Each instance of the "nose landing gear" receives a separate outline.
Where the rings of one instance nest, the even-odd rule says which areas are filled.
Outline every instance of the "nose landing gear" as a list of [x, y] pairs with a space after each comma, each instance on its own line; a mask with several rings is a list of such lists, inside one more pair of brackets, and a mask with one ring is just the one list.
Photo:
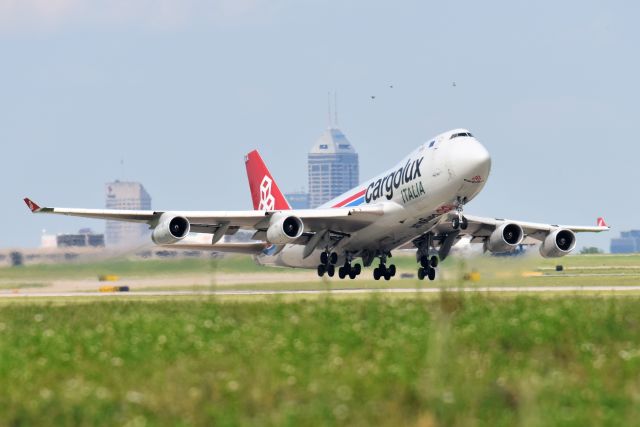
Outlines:
[[463, 212], [464, 205], [467, 201], [467, 197], [461, 198], [459, 197], [457, 201], [456, 211], [457, 217], [452, 218], [452, 228], [455, 230], [461, 229], [462, 230], [466, 230], [468, 226], [468, 220], [464, 217]]

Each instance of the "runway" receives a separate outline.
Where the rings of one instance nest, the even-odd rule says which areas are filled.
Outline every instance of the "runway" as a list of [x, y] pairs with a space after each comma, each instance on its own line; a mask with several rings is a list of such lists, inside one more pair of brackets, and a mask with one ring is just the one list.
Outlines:
[[640, 292], [640, 286], [507, 286], [502, 287], [418, 288], [391, 288], [375, 289], [357, 288], [335, 289], [299, 290], [227, 290], [193, 291], [187, 290], [165, 291], [108, 292], [34, 292], [27, 293], [11, 292], [0, 292], [0, 298], [57, 298], [80, 297], [92, 298], [115, 297], [127, 298], [134, 297], [219, 296], [260, 296], [279, 295], [283, 296], [292, 295], [354, 295], [377, 294], [435, 294], [445, 291], [469, 293], [524, 293], [543, 294], [548, 293], [587, 294], [602, 293], [632, 294]]

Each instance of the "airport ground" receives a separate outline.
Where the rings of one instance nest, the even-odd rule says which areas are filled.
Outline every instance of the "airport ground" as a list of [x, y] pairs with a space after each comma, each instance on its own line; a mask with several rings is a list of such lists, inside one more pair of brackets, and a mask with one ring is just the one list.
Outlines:
[[[39, 266], [0, 270], [0, 293], [13, 296], [0, 300], [0, 425], [425, 425], [634, 425], [640, 415], [640, 291], [602, 291], [602, 286], [634, 289], [640, 282], [640, 256], [575, 256], [553, 261], [535, 258], [506, 258], [450, 259], [443, 263], [440, 281], [423, 283], [408, 275], [415, 273], [415, 259], [399, 256], [393, 259], [405, 275], [389, 282], [368, 280], [368, 270], [357, 280], [320, 279], [311, 272], [265, 269], [242, 257], [217, 260], [149, 261], [106, 260], [101, 263]], [[99, 293], [99, 275], [115, 275], [132, 290], [124, 298]], [[37, 296], [37, 292], [64, 293], [71, 289], [86, 296], [52, 298]], [[194, 291], [186, 296], [149, 296], [144, 291]], [[508, 292], [464, 292], [460, 289], [507, 288]], [[325, 289], [361, 289], [355, 294], [333, 294]], [[285, 291], [276, 295], [250, 295], [255, 290]], [[537, 287], [545, 289], [544, 294], [517, 290]], [[304, 289], [324, 291], [312, 294], [289, 293]], [[214, 292], [230, 290], [247, 293], [221, 295]], [[410, 292], [414, 289], [439, 289], [432, 293]], [[580, 291], [563, 292], [563, 288], [580, 286]], [[404, 291], [380, 293], [376, 288]]]
[[[104, 285], [128, 286], [132, 294], [144, 291], [262, 291], [361, 289], [412, 289], [476, 287], [513, 287], [523, 289], [535, 287], [581, 287], [604, 286], [629, 287], [640, 284], [640, 256], [612, 255], [589, 255], [573, 256], [557, 259], [543, 259], [536, 255], [524, 257], [501, 257], [449, 258], [440, 265], [437, 280], [433, 282], [416, 280], [417, 265], [413, 253], [404, 253], [391, 258], [398, 268], [397, 276], [388, 281], [373, 281], [371, 269], [364, 269], [362, 275], [355, 279], [319, 278], [314, 271], [257, 266], [249, 256], [217, 258], [166, 260], [144, 260], [113, 257], [101, 261], [32, 265], [13, 268], [0, 268], [0, 296], [13, 296], [78, 292], [94, 295]], [[107, 276], [118, 280], [112, 282], [100, 281]], [[563, 271], [555, 271], [560, 265]]]

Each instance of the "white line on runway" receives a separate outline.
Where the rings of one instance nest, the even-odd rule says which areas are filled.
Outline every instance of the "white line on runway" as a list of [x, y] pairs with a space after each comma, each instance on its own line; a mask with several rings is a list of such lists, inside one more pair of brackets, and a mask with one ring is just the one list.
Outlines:
[[402, 288], [372, 289], [356, 288], [352, 289], [312, 290], [238, 290], [196, 291], [185, 290], [177, 291], [147, 291], [125, 292], [65, 292], [19, 293], [0, 293], [0, 298], [46, 298], [69, 297], [125, 297], [148, 296], [243, 296], [283, 295], [328, 295], [375, 294], [409, 294], [413, 293], [430, 294], [446, 291], [472, 293], [556, 293], [560, 292], [569, 293], [591, 293], [640, 292], [640, 286], [540, 286], [512, 287], [473, 287], [451, 288]]

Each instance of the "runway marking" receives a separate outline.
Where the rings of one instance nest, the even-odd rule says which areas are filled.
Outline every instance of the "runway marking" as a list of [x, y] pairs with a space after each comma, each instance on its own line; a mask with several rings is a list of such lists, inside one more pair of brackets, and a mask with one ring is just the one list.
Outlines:
[[82, 292], [0, 293], [0, 298], [50, 298], [73, 297], [112, 297], [161, 296], [253, 296], [280, 295], [343, 295], [366, 294], [409, 294], [413, 293], [428, 294], [433, 294], [445, 291], [471, 293], [592, 293], [617, 293], [640, 292], [640, 286], [551, 286], [521, 287], [512, 286], [508, 287], [488, 287], [410, 288], [367, 289], [363, 288], [341, 289], [293, 290], [236, 290], [194, 291], [187, 290], [175, 291], [146, 291], [124, 292]]
[[555, 274], [550, 274], [546, 273], [540, 276], [530, 276], [533, 277], [556, 277], [554, 278], [561, 277], [626, 277], [640, 277], [640, 273], [571, 273], [561, 274], [563, 273]]
[[[564, 267], [564, 271], [571, 270], [615, 270], [619, 269], [626, 270], [635, 270], [640, 269], [640, 266], [632, 265], [613, 265], [609, 266], [572, 266]], [[557, 271], [555, 267], [539, 267], [538, 270], [545, 271]]]

